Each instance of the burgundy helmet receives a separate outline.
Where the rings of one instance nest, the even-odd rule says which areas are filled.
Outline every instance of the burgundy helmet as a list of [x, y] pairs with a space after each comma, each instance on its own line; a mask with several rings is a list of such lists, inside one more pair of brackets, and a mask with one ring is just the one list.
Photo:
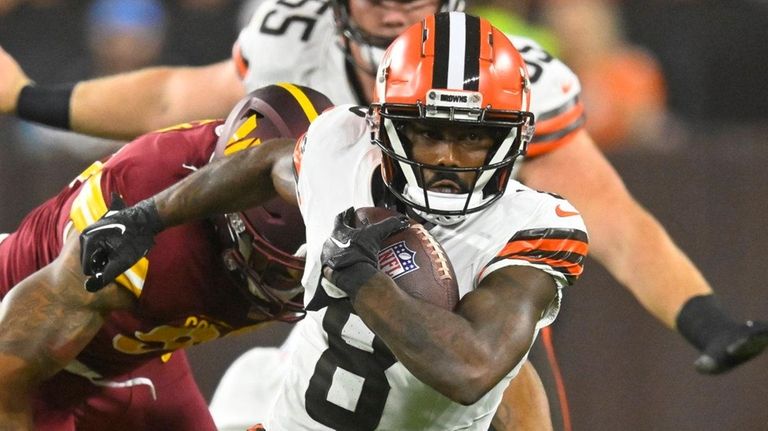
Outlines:
[[[240, 287], [246, 291], [258, 314], [263, 314], [273, 319], [291, 322], [301, 319], [304, 315], [302, 277], [305, 263], [303, 245], [305, 241], [305, 228], [298, 207], [278, 197], [261, 206], [234, 213], [225, 214], [214, 218], [223, 247], [222, 255], [225, 266]], [[259, 145], [264, 141], [275, 138], [287, 138], [298, 139], [317, 116], [332, 105], [329, 99], [320, 93], [309, 88], [286, 83], [262, 87], [252, 91], [238, 103], [218, 130], [219, 135], [213, 159], [226, 157], [236, 152]]]

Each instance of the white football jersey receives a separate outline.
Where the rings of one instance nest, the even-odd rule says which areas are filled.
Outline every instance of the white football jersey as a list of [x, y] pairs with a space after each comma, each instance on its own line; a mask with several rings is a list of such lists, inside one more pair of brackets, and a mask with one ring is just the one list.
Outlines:
[[[238, 43], [241, 54], [248, 62], [249, 66], [244, 79], [248, 91], [277, 82], [290, 82], [310, 87], [323, 93], [335, 104], [364, 104], [353, 88], [345, 66], [345, 56], [336, 34], [332, 9], [327, 1], [315, 0], [265, 0], [256, 11], [248, 25], [240, 32]], [[577, 77], [564, 63], [548, 54], [535, 42], [524, 37], [510, 36], [511, 40], [526, 62], [532, 86], [530, 108], [536, 118], [536, 133], [529, 147], [528, 156], [535, 156], [547, 152], [567, 142], [572, 133], [584, 124], [583, 107], [579, 101], [581, 87]]]
[[[370, 131], [359, 107], [342, 105], [324, 113], [314, 122], [300, 144], [296, 162], [300, 206], [307, 228], [307, 264], [303, 281], [308, 314], [295, 330], [300, 338], [284, 386], [267, 429], [271, 431], [308, 430], [487, 430], [504, 390], [524, 360], [493, 389], [475, 404], [466, 406], [455, 403], [415, 378], [392, 354], [354, 312], [345, 294], [331, 285], [321, 285], [321, 252], [323, 243], [331, 234], [335, 216], [350, 206], [357, 208], [373, 206], [371, 179], [380, 164], [380, 149], [370, 142]], [[511, 265], [534, 266], [552, 276], [558, 288], [557, 296], [538, 322], [537, 329], [550, 324], [556, 317], [560, 304], [560, 289], [572, 283], [580, 275], [587, 246], [586, 229], [578, 212], [564, 199], [530, 189], [512, 180], [504, 196], [484, 210], [469, 215], [458, 225], [432, 227], [429, 232], [442, 244], [456, 271], [461, 296], [475, 289], [483, 278], [499, 268]]]

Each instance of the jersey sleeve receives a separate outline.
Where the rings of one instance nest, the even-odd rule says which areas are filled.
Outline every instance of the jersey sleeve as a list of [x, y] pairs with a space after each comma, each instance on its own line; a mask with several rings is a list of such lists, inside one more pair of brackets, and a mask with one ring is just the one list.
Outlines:
[[[111, 193], [115, 193], [119, 196], [117, 188], [109, 173], [104, 171], [104, 165], [100, 162], [96, 162], [78, 177], [78, 181], [82, 181], [81, 189], [73, 201], [70, 211], [70, 218], [75, 228], [80, 232], [106, 214], [111, 202], [109, 198]], [[140, 296], [148, 270], [148, 261], [146, 257], [142, 257], [138, 262], [125, 272], [116, 278], [116, 283], [132, 292], [136, 297]]]
[[581, 86], [578, 78], [565, 64], [545, 51], [535, 42], [530, 39], [512, 36], [511, 39], [525, 61], [531, 83], [531, 101], [530, 108], [535, 116], [535, 133], [532, 141], [529, 145], [527, 156], [534, 157], [552, 151], [561, 146], [567, 144], [577, 131], [583, 127], [585, 122], [584, 108], [580, 98]]
[[[69, 217], [74, 227], [80, 232], [106, 214], [115, 198], [119, 197], [127, 205], [132, 205], [161, 191], [194, 171], [208, 162], [216, 141], [213, 129], [217, 122], [202, 122], [204, 123], [185, 124], [143, 136], [125, 146], [105, 162], [95, 162], [73, 181], [73, 186], [80, 187], [70, 206]], [[130, 291], [136, 296], [140, 296], [149, 267], [149, 260], [145, 257], [116, 279], [117, 283]]]
[[[300, 209], [303, 215], [310, 200], [314, 198], [311, 194], [313, 189], [325, 185], [330, 189], [340, 188], [342, 184], [334, 184], [334, 175], [328, 175], [329, 167], [343, 165], [346, 159], [351, 163], [355, 163], [355, 153], [348, 149], [355, 145], [367, 132], [364, 109], [354, 105], [339, 105], [324, 112], [312, 123], [305, 134], [297, 140], [293, 155], [293, 166]], [[349, 121], [354, 118], [360, 121]]]
[[519, 231], [509, 239], [505, 246], [486, 267], [484, 275], [503, 266], [516, 265], [533, 266], [543, 270], [553, 276], [559, 286], [572, 285], [582, 273], [584, 260], [588, 250], [588, 240], [586, 232], [578, 228], [572, 227], [543, 227]]
[[533, 266], [546, 272], [552, 276], [559, 287], [571, 286], [582, 273], [584, 261], [588, 252], [588, 237], [585, 225], [579, 212], [566, 200], [556, 195], [529, 190], [519, 195], [518, 200], [539, 200], [528, 220], [511, 236], [480, 273], [481, 279], [491, 272], [504, 266], [517, 265]]
[[489, 274], [501, 268], [511, 266], [529, 266], [543, 271], [552, 277], [557, 287], [556, 295], [537, 323], [537, 329], [552, 324], [559, 312], [563, 288], [573, 284], [583, 272], [583, 267], [588, 251], [588, 236], [583, 220], [577, 210], [564, 199], [557, 196], [536, 192], [531, 192], [546, 196], [543, 203], [539, 206], [527, 223], [513, 234], [482, 270], [478, 279], [478, 283]]

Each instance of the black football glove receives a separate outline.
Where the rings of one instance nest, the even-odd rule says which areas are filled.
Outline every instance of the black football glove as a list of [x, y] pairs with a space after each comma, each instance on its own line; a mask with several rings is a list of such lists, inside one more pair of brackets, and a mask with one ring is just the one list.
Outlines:
[[768, 324], [760, 321], [748, 321], [715, 337], [706, 347], [694, 363], [696, 370], [704, 374], [718, 374], [728, 371], [760, 354], [768, 345]]
[[163, 229], [156, 207], [152, 199], [146, 199], [133, 206], [126, 208], [120, 196], [113, 195], [113, 200], [109, 211], [99, 220], [85, 229], [80, 235], [81, 257], [81, 262], [84, 274], [90, 277], [85, 282], [86, 291], [95, 292], [103, 288], [121, 274], [132, 267], [138, 260], [145, 256], [154, 243], [154, 236]]
[[353, 299], [361, 286], [378, 271], [378, 253], [381, 247], [381, 242], [391, 235], [407, 228], [409, 224], [406, 216], [390, 217], [379, 222], [371, 224], [364, 223], [359, 229], [354, 227], [357, 217], [354, 211], [351, 207], [336, 216], [334, 229], [330, 237], [325, 241], [321, 254], [321, 260], [324, 273], [326, 268], [331, 268], [330, 281], [337, 287], [346, 293]]
[[701, 354], [694, 363], [696, 370], [703, 374], [718, 374], [728, 371], [760, 354], [768, 345], [768, 323], [759, 321], [747, 321], [743, 323], [732, 320], [721, 308], [714, 295], [705, 295], [692, 298], [684, 305], [677, 318], [677, 326], [680, 333], [692, 344], [700, 350]]

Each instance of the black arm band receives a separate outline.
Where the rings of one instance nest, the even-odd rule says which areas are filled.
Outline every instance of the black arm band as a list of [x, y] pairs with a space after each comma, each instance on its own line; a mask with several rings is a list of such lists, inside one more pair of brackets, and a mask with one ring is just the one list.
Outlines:
[[74, 87], [77, 83], [68, 83], [54, 86], [40, 87], [33, 85], [27, 85], [20, 92], [17, 103], [17, 116], [22, 119], [37, 122], [46, 125], [63, 129], [70, 129], [70, 100]]
[[687, 301], [676, 318], [676, 323], [678, 331], [684, 338], [701, 351], [703, 351], [712, 340], [724, 332], [738, 328], [739, 324], [730, 318], [722, 308], [713, 294], [693, 297]]

